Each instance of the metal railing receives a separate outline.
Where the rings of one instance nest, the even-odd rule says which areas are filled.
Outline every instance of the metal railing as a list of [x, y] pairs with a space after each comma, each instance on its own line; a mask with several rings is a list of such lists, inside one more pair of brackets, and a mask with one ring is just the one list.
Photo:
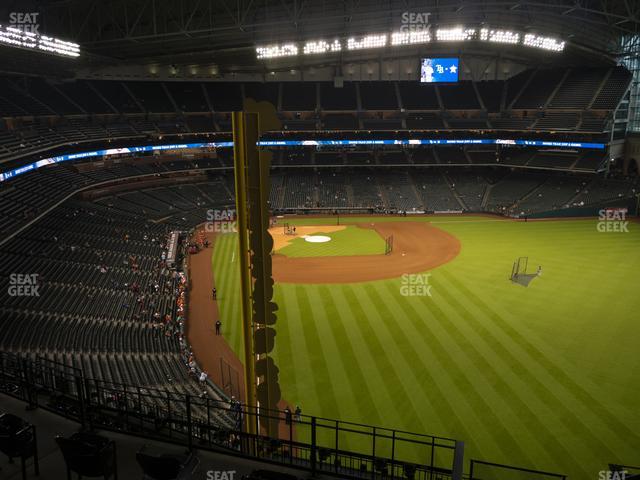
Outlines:
[[[81, 370], [39, 358], [35, 361], [0, 351], [0, 390], [27, 401], [30, 406], [46, 408], [80, 423], [84, 429], [107, 429], [179, 444], [192, 448], [220, 451], [229, 454], [306, 470], [313, 474], [322, 473], [348, 478], [436, 480], [453, 480], [453, 464], [460, 463], [462, 454], [461, 443], [451, 439], [280, 411], [253, 408], [207, 397], [198, 397], [177, 392], [108, 382], [85, 378]], [[254, 422], [259, 433], [254, 435], [247, 433], [247, 422]], [[267, 434], [267, 425], [276, 433]]]
[[517, 479], [524, 480], [544, 480], [559, 479], [566, 480], [567, 476], [562, 474], [553, 473], [501, 464], [472, 459], [470, 461], [470, 468], [468, 480], [513, 480]]

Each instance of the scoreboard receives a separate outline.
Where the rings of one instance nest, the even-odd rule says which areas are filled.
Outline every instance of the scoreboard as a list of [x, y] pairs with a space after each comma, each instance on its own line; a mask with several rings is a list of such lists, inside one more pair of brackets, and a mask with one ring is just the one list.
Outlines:
[[421, 60], [420, 73], [420, 83], [449, 83], [458, 82], [459, 74], [459, 58], [424, 58]]

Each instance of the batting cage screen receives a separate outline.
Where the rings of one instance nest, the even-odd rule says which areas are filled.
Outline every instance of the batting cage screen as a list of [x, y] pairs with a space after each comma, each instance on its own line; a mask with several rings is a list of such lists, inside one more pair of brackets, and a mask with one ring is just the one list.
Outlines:
[[519, 275], [526, 275], [527, 271], [528, 261], [528, 257], [519, 257], [513, 264], [511, 277], [511, 281], [517, 279]]

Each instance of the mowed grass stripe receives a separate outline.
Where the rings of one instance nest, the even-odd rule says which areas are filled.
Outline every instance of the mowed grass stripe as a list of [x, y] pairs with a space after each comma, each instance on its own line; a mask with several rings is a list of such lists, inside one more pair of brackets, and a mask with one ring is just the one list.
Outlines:
[[334, 295], [335, 290], [324, 286], [319, 286], [317, 292], [320, 297], [324, 299], [324, 306], [333, 340], [336, 344], [338, 351], [338, 358], [348, 380], [348, 387], [356, 398], [353, 406], [344, 406], [345, 410], [351, 414], [342, 418], [346, 420], [357, 421], [365, 413], [372, 423], [382, 425], [383, 419], [377, 406], [378, 402], [377, 396], [372, 390], [369, 384], [369, 380], [364, 374], [368, 370], [364, 365], [362, 357], [356, 353], [353, 344], [356, 338], [347, 331], [353, 329], [353, 319], [347, 319], [349, 325], [344, 324], [344, 312], [340, 306], [341, 300]]
[[[349, 342], [349, 346], [353, 351], [353, 357], [357, 359], [359, 370], [365, 381], [368, 389], [371, 393], [370, 397], [373, 401], [371, 407], [365, 404], [361, 405], [367, 408], [358, 408], [358, 418], [348, 420], [364, 423], [371, 423], [368, 417], [374, 413], [381, 421], [377, 424], [384, 427], [397, 426], [399, 417], [394, 404], [397, 397], [390, 389], [389, 378], [385, 374], [385, 369], [379, 368], [379, 349], [373, 347], [370, 336], [372, 335], [367, 318], [363, 316], [363, 312], [358, 303], [353, 301], [354, 295], [348, 292], [349, 286], [343, 285], [338, 288], [331, 288], [336, 307], [341, 314], [340, 319], [340, 325], [344, 332], [344, 339]], [[373, 344], [379, 344], [379, 341], [374, 341]]]
[[[385, 411], [384, 420], [384, 425], [399, 425], [400, 413], [408, 401], [410, 392], [402, 381], [403, 375], [397, 366], [393, 364], [389, 357], [387, 345], [388, 333], [380, 328], [382, 321], [380, 317], [371, 306], [361, 287], [354, 287], [350, 285], [343, 285], [342, 291], [351, 311], [356, 325], [364, 341], [363, 347], [369, 350], [369, 355], [375, 366], [376, 377], [370, 377], [370, 381], [380, 393], [384, 392], [384, 397], [390, 400], [388, 407]], [[390, 382], [390, 378], [396, 381]]]
[[[466, 442], [471, 442], [491, 451], [500, 447], [491, 440], [487, 441], [482, 423], [466, 400], [466, 392], [460, 392], [450, 375], [448, 366], [451, 362], [447, 362], [447, 351], [454, 346], [441, 343], [447, 340], [432, 329], [433, 325], [429, 320], [429, 312], [423, 312], [419, 313], [417, 308], [423, 308], [412, 301], [403, 301], [396, 304], [413, 327], [413, 332], [417, 337], [422, 339], [425, 351], [433, 352], [434, 364], [428, 368], [423, 369], [419, 373], [421, 385], [425, 385], [427, 389], [425, 401], [432, 405], [432, 415], [437, 416], [438, 420], [443, 423], [443, 430], [436, 432], [431, 429], [427, 433], [445, 435], [457, 438], [464, 438]], [[398, 291], [399, 286], [385, 281], [384, 286], [390, 298], [394, 298], [393, 294]], [[481, 434], [479, 439], [476, 433]], [[460, 415], [464, 412], [464, 418]]]
[[[448, 335], [452, 341], [446, 343], [453, 344], [438, 351], [438, 355], [442, 360], [447, 373], [450, 377], [456, 391], [453, 396], [464, 399], [465, 404], [464, 408], [473, 414], [479, 423], [479, 427], [486, 431], [493, 431], [493, 440], [497, 448], [501, 450], [504, 455], [519, 459], [530, 464], [530, 459], [518, 442], [512, 431], [504, 425], [503, 419], [496, 412], [502, 409], [497, 406], [502, 403], [499, 395], [494, 395], [488, 399], [480, 393], [484, 390], [483, 382], [478, 382], [478, 375], [482, 376], [481, 372], [474, 371], [474, 365], [466, 359], [465, 354], [454, 355], [459, 348], [465, 351], [473, 350], [474, 336], [468, 337], [460, 331], [452, 320], [459, 317], [450, 318], [435, 302], [433, 298], [426, 296], [422, 297], [409, 298], [407, 302], [416, 301], [421, 303], [420, 310], [425, 309], [430, 312], [436, 322], [427, 326], [433, 338], [445, 340]], [[435, 328], [441, 328], [440, 333]]]
[[310, 360], [311, 368], [309, 371], [315, 374], [315, 382], [317, 392], [322, 392], [323, 402], [321, 406], [321, 415], [326, 416], [330, 416], [332, 412], [339, 412], [339, 407], [333, 387], [331, 374], [322, 346], [322, 342], [315, 323], [316, 319], [307, 313], [313, 312], [310, 301], [304, 286], [296, 285], [294, 289], [295, 296], [298, 306], [300, 329], [305, 342], [307, 355]]
[[[348, 375], [348, 365], [328, 361], [327, 359], [335, 359], [340, 358], [341, 354], [340, 348], [337, 343], [337, 339], [332, 330], [331, 323], [337, 320], [331, 317], [336, 308], [332, 301], [331, 297], [323, 298], [317, 286], [300, 286], [309, 300], [316, 307], [313, 313], [301, 311], [301, 325], [315, 336], [313, 355], [323, 359], [326, 365], [331, 365], [331, 369], [327, 369], [327, 376], [333, 389], [333, 394], [336, 400], [335, 405], [339, 406], [339, 418], [344, 419], [354, 418], [360, 398], [360, 392], [354, 392], [353, 387]], [[318, 350], [317, 356], [314, 350]], [[325, 305], [330, 305], [326, 309]]]
[[[508, 427], [504, 426], [505, 421], [499, 421], [502, 428], [498, 431], [490, 426], [487, 431], [496, 438], [497, 442], [510, 450], [504, 458], [512, 458], [511, 462], [530, 467], [544, 468], [544, 456], [556, 462], [558, 453], [571, 458], [570, 451], [556, 438], [558, 434], [557, 430], [552, 433], [541, 419], [545, 418], [551, 422], [558, 422], [555, 412], [540, 405], [530, 405], [529, 401], [537, 392], [530, 389], [521, 379], [529, 373], [518, 364], [508, 365], [500, 355], [501, 351], [496, 353], [495, 346], [488, 342], [474, 326], [473, 316], [482, 314], [478, 312], [471, 313], [455, 300], [463, 295], [454, 288], [433, 280], [433, 292], [441, 301], [425, 298], [424, 303], [425, 307], [430, 309], [440, 324], [461, 346], [461, 354], [469, 358], [471, 382], [468, 391], [473, 392], [474, 404], [478, 403], [498, 411], [505, 416], [505, 410], [509, 412]], [[534, 446], [535, 452], [526, 452], [519, 447], [523, 445]], [[482, 383], [492, 386], [489, 394], [482, 388]], [[572, 458], [573, 467], [579, 467], [581, 462]], [[487, 396], [480, 400], [474, 395], [480, 395], [483, 390]], [[503, 437], [505, 429], [512, 431], [507, 436]], [[484, 382], [478, 382], [479, 378], [484, 378]]]
[[628, 439], [634, 439], [640, 442], [640, 434], [632, 430], [625, 424], [612, 415], [592, 394], [579, 384], [562, 369], [558, 365], [559, 359], [550, 360], [544, 353], [533, 344], [531, 340], [522, 333], [518, 331], [503, 318], [493, 310], [480, 298], [458, 280], [450, 273], [443, 270], [443, 276], [458, 288], [464, 298], [475, 304], [478, 308], [486, 313], [491, 322], [479, 324], [483, 329], [485, 325], [496, 325], [514, 344], [518, 345], [534, 364], [538, 363], [557, 383], [559, 388], [566, 389], [588, 409], [593, 413], [594, 420], [601, 419], [603, 427], [611, 429], [611, 431]]
[[[393, 367], [394, 375], [390, 378], [395, 378], [403, 385], [403, 389], [410, 394], [405, 398], [399, 397], [396, 402], [395, 407], [399, 412], [416, 412], [422, 409], [414, 390], [422, 388], [417, 373], [423, 369], [428, 368], [422, 362], [408, 339], [397, 325], [395, 315], [390, 312], [371, 283], [366, 283], [353, 290], [360, 296], [360, 305], [371, 325], [375, 325], [375, 329], [378, 333], [384, 345], [384, 353]], [[421, 417], [416, 416], [410, 424], [406, 422], [398, 426], [407, 430], [419, 428], [421, 432], [427, 432], [427, 426]]]
[[[468, 310], [459, 302], [456, 309], [469, 324], [476, 329], [480, 338], [485, 338], [486, 344], [497, 354], [502, 357], [503, 365], [527, 383], [532, 389], [531, 394], [539, 401], [545, 403], [550, 410], [558, 412], [557, 420], [572, 433], [575, 442], [583, 443], [583, 446], [592, 450], [594, 454], [604, 454], [614, 459], [615, 453], [591, 430], [590, 425], [583, 423], [572, 410], [566, 406], [567, 399], [558, 396], [562, 391], [562, 385], [553, 383], [553, 378], [545, 378], [545, 372], [538, 370], [537, 374], [531, 371], [533, 365], [528, 361], [526, 366], [521, 360], [522, 356], [515, 354], [506, 349], [497, 337], [486, 328], [487, 322], [481, 322]], [[554, 446], [560, 463], [567, 463], [567, 452], [562, 452], [563, 447], [559, 444]], [[484, 305], [474, 311], [493, 318], [497, 316], [488, 306]], [[445, 277], [458, 288], [465, 288], [450, 274]], [[584, 470], [584, 465], [576, 460], [571, 469], [579, 468]], [[469, 299], [473, 294], [469, 291], [464, 291], [463, 298]], [[535, 350], [534, 361], [542, 356], [541, 352]]]
[[[282, 289], [274, 288], [274, 300], [278, 307], [278, 311], [276, 311], [277, 319], [275, 326], [273, 327], [276, 331], [276, 338], [274, 351], [273, 355], [276, 365], [296, 365], [297, 359], [294, 355], [292, 346], [296, 337], [292, 335], [288, 318], [278, 314], [283, 309], [289, 310], [290, 306], [285, 302], [285, 294]], [[285, 399], [297, 405], [301, 405], [302, 399], [298, 390], [298, 368], [280, 368], [280, 383], [282, 391], [286, 393]]]
[[[446, 377], [442, 378], [441, 372], [451, 372], [451, 362], [442, 362], [440, 355], [433, 355], [431, 346], [441, 340], [434, 335], [429, 335], [427, 340], [424, 335], [426, 328], [408, 305], [413, 299], [407, 297], [405, 302], [397, 304], [389, 289], [393, 288], [389, 282], [376, 282], [363, 285], [371, 306], [377, 310], [385, 325], [386, 333], [393, 341], [388, 351], [400, 354], [401, 359], [394, 362], [398, 364], [398, 369], [401, 373], [400, 380], [409, 384], [411, 409], [402, 409], [405, 429], [415, 429], [417, 425], [422, 425], [420, 431], [441, 435], [450, 430], [450, 421], [457, 418], [456, 409], [472, 410], [471, 405], [466, 401], [467, 393], [466, 389], [460, 389]], [[473, 438], [468, 428], [475, 423], [458, 421], [456, 427], [456, 434], [463, 432], [466, 438]], [[477, 428], [486, 428], [480, 417], [475, 418]], [[444, 395], [442, 388], [458, 391], [453, 395]], [[441, 351], [447, 351], [449, 347], [441, 347]], [[447, 415], [442, 415], [442, 409], [447, 410]], [[441, 423], [446, 417], [447, 423]]]

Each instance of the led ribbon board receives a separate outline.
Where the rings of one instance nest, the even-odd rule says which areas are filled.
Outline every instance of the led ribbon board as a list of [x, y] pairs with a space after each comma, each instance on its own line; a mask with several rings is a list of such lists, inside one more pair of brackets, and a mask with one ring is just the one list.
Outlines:
[[[569, 142], [536, 140], [490, 139], [404, 139], [382, 140], [357, 140], [341, 139], [339, 140], [267, 140], [259, 141], [258, 145], [262, 147], [322, 147], [345, 146], [377, 146], [394, 145], [398, 146], [421, 145], [487, 145], [528, 146], [558, 148], [605, 150], [606, 145], [602, 143]], [[234, 146], [232, 141], [220, 142], [190, 143], [163, 145], [125, 147], [62, 155], [41, 160], [7, 171], [0, 173], [0, 182], [5, 181], [25, 173], [36, 170], [48, 165], [86, 158], [154, 151], [202, 148], [229, 148]]]

